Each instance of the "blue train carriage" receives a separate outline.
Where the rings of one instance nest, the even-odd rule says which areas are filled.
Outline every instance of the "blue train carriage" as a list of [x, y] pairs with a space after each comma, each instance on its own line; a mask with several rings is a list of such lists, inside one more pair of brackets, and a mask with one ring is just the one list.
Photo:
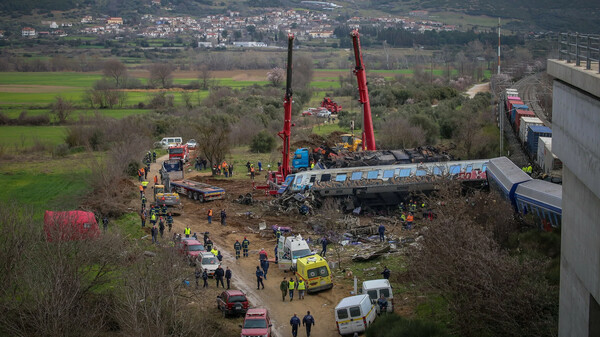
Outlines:
[[542, 180], [535, 179], [522, 183], [518, 185], [515, 194], [515, 201], [519, 213], [526, 215], [531, 214], [540, 218], [542, 229], [549, 231], [553, 228], [557, 228], [561, 225], [562, 211], [561, 203], [562, 199], [562, 187], [563, 186]]
[[[373, 166], [316, 170], [297, 173], [287, 182], [291, 191], [301, 191], [307, 188], [311, 188], [320, 190], [327, 189], [352, 188], [359, 185], [362, 187], [369, 186], [421, 184], [428, 183], [441, 178], [467, 180], [485, 180], [485, 176], [488, 160], [473, 160], [408, 164]], [[341, 194], [346, 194], [346, 191], [340, 191]]]
[[515, 197], [514, 199], [515, 192], [519, 184], [532, 180], [532, 178], [518, 167], [509, 159], [506, 157], [501, 157], [490, 159], [487, 168], [487, 176], [490, 187], [498, 189], [502, 193], [505, 198], [509, 200], [514, 207], [516, 207]]

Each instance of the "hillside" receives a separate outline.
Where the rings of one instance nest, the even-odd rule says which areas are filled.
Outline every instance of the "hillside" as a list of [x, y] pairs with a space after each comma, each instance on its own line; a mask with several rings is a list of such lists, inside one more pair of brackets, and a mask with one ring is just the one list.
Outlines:
[[[500, 0], [379, 0], [375, 1], [335, 0], [334, 2], [342, 7], [328, 13], [334, 15], [339, 14], [346, 17], [354, 16], [407, 15], [414, 10], [429, 10], [429, 15], [423, 16], [424, 19], [435, 18], [437, 14], [450, 12], [460, 17], [461, 13], [474, 16], [500, 17], [506, 19], [517, 19], [506, 28], [517, 30], [525, 30], [578, 31], [584, 33], [600, 33], [600, 2], [596, 0]], [[0, 2], [0, 13], [9, 14], [15, 18], [23, 14], [29, 14], [35, 11], [46, 13], [52, 10], [66, 10], [77, 9], [95, 14], [129, 17], [149, 13], [161, 13], [167, 5], [170, 9], [170, 13], [198, 16], [225, 13], [229, 10], [244, 12], [255, 12], [266, 7], [307, 8], [300, 0], [161, 0], [162, 8], [151, 5], [151, 0], [5, 0]]]

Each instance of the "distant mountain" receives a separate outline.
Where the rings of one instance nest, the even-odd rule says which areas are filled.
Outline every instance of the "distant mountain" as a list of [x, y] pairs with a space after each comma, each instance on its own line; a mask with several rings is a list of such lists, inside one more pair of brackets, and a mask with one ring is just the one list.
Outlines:
[[346, 2], [351, 7], [368, 8], [395, 14], [406, 14], [412, 10], [447, 11], [459, 12], [471, 15], [485, 15], [493, 17], [509, 18], [521, 20], [517, 28], [534, 30], [573, 31], [578, 31], [582, 33], [600, 33], [600, 1], [596, 0], [404, 0], [400, 1], [395, 0], [359, 1], [350, 0], [337, 2]]

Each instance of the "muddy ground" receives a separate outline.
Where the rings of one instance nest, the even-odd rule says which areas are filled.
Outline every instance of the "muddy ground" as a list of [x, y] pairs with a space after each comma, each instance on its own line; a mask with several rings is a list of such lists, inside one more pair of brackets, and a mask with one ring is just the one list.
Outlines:
[[[192, 178], [226, 189], [226, 199], [203, 203], [199, 203], [182, 196], [183, 208], [181, 215], [175, 217], [173, 230], [178, 233], [183, 233], [184, 228], [189, 225], [193, 233], [197, 233], [201, 241], [203, 232], [208, 231], [217, 249], [221, 251], [224, 257], [222, 264], [223, 268], [229, 267], [233, 273], [232, 288], [242, 290], [247, 294], [252, 306], [267, 308], [273, 321], [273, 332], [275, 336], [291, 336], [290, 319], [295, 312], [301, 319], [309, 310], [317, 322], [312, 331], [312, 336], [336, 336], [337, 332], [333, 310], [336, 304], [344, 297], [351, 296], [352, 286], [351, 276], [340, 270], [332, 270], [335, 288], [312, 295], [307, 294], [304, 300], [282, 301], [279, 285], [283, 278], [292, 274], [279, 270], [277, 265], [272, 262], [265, 282], [265, 289], [257, 290], [255, 271], [259, 263], [258, 252], [263, 247], [272, 257], [276, 241], [275, 235], [265, 231], [259, 232], [258, 227], [260, 222], [266, 222], [268, 228], [276, 224], [292, 227], [294, 234], [300, 233], [305, 237], [318, 238], [307, 229], [307, 217], [298, 215], [277, 215], [270, 213], [264, 203], [274, 198], [265, 194], [260, 190], [253, 190], [251, 181], [246, 177], [245, 166], [243, 172], [234, 172], [234, 175], [244, 174], [244, 178], [237, 177], [230, 179], [209, 177], [208, 173], [198, 173], [186, 168], [186, 179]], [[221, 318], [216, 309], [216, 297], [223, 289], [216, 290], [214, 280], [209, 279], [209, 289], [192, 290], [200, 294], [198, 302], [201, 311], [208, 309], [207, 314], [213, 315], [223, 323], [223, 336], [239, 335], [241, 318]], [[246, 236], [250, 242], [249, 257], [236, 260], [233, 246], [236, 239], [241, 242]], [[233, 201], [239, 196], [250, 192], [258, 202], [252, 205], [242, 205]], [[227, 226], [220, 225], [219, 216], [221, 208], [227, 211]], [[214, 213], [212, 225], [207, 223], [207, 211], [212, 208]], [[159, 164], [152, 164], [149, 178], [158, 173]], [[380, 278], [378, 270], [371, 272], [373, 278]], [[139, 208], [139, 200], [134, 200], [131, 205]], [[193, 280], [193, 268], [190, 266], [190, 280]], [[165, 232], [165, 241], [173, 235]], [[313, 250], [320, 250], [320, 245], [313, 245]], [[264, 180], [264, 175], [256, 178], [258, 182]], [[299, 336], [304, 336], [306, 331], [302, 330]], [[328, 257], [332, 254], [330, 245]], [[166, 156], [156, 161], [165, 160]]]

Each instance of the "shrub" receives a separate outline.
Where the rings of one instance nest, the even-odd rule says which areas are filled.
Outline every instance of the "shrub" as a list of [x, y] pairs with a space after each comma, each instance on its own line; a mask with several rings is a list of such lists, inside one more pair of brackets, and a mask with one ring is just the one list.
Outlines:
[[263, 130], [253, 137], [250, 148], [252, 152], [264, 153], [268, 153], [272, 151], [275, 147], [275, 138], [267, 132]]
[[63, 144], [59, 144], [54, 147], [52, 154], [53, 157], [66, 157], [69, 153], [69, 145], [65, 143], [61, 143]]
[[403, 318], [395, 314], [388, 314], [380, 317], [366, 330], [366, 337], [445, 337], [450, 336], [444, 329], [434, 323], [417, 320], [411, 320]]

